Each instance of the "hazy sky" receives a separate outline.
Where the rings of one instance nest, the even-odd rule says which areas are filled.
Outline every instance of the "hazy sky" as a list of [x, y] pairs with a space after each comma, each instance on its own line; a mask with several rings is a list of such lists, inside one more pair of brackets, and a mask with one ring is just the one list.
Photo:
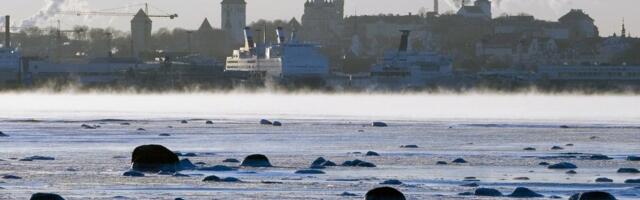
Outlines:
[[[78, 24], [88, 25], [94, 27], [104, 27], [111, 26], [123, 30], [130, 30], [130, 17], [87, 17], [52, 15], [57, 10], [95, 10], [117, 8], [123, 8], [114, 11], [124, 11], [133, 12], [143, 7], [139, 5], [147, 1], [152, 5], [151, 14], [176, 13], [181, 17], [173, 20], [161, 18], [154, 18], [154, 29], [156, 30], [161, 27], [181, 27], [189, 29], [196, 29], [205, 17], [210, 19], [214, 27], [220, 27], [220, 0], [78, 0], [0, 0], [3, 6], [0, 7], [0, 15], [13, 15], [13, 24], [36, 24], [42, 26], [54, 25], [56, 20], [61, 19], [63, 28], [68, 28]], [[627, 29], [636, 37], [640, 32], [640, 15], [637, 10], [640, 6], [640, 0], [499, 0], [494, 0], [494, 17], [503, 13], [515, 14], [525, 12], [542, 19], [555, 20], [573, 8], [583, 9], [596, 20], [596, 24], [600, 27], [602, 35], [609, 35], [615, 32], [619, 32], [622, 19], [626, 19]], [[346, 0], [346, 15], [363, 14], [395, 13], [406, 14], [410, 12], [417, 13], [421, 7], [432, 10], [433, 0]], [[248, 0], [248, 23], [260, 18], [271, 19], [290, 19], [294, 17], [299, 19], [303, 12], [303, 0]], [[441, 11], [454, 11], [453, 0], [441, 0]]]

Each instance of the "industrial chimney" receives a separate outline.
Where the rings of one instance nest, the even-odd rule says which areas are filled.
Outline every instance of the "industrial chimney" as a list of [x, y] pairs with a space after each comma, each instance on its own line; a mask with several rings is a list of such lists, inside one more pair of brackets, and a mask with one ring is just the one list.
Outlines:
[[245, 48], [250, 49], [256, 48], [255, 47], [255, 45], [252, 33], [250, 27], [245, 27], [244, 31], [245, 37]]
[[399, 48], [399, 52], [406, 52], [408, 49], [409, 36], [411, 31], [407, 30], [401, 30], [402, 33], [400, 46]]
[[11, 48], [11, 39], [10, 22], [10, 16], [8, 15], [6, 16], [5, 17], [5, 38], [4, 47], [7, 48]]
[[284, 31], [282, 27], [277, 27], [276, 31], [278, 42], [277, 40], [278, 44], [284, 44], [286, 40]]
[[434, 12], [437, 16], [439, 13], [439, 0], [434, 0]]

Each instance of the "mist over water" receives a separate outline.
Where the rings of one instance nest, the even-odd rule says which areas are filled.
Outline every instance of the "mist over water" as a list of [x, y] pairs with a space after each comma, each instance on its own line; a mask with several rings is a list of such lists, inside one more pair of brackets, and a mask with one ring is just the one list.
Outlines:
[[430, 94], [426, 93], [406, 94], [342, 94], [302, 93], [298, 94], [261, 92], [253, 93], [232, 92], [228, 93], [191, 93], [145, 94], [91, 93], [82, 94], [32, 93], [8, 93], [0, 94], [0, 119], [53, 119], [76, 120], [107, 119], [168, 119], [191, 118], [240, 118], [257, 119], [261, 118], [282, 119], [343, 119], [366, 120], [526, 120], [590, 122], [640, 122], [640, 96], [612, 95], [556, 95], [531, 93], [521, 94], [484, 94], [478, 93], [456, 94]]

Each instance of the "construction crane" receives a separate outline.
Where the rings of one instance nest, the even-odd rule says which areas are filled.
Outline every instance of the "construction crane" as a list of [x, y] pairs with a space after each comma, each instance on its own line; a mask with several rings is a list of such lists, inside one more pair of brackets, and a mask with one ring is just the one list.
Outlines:
[[[65, 11], [57, 12], [57, 14], [64, 15], [89, 16], [135, 16], [136, 14], [137, 13], [123, 12], [117, 12], [112, 10], [131, 8], [129, 7], [124, 7], [122, 8], [117, 8], [109, 9], [94, 11]], [[149, 12], [149, 5], [150, 4], [147, 3], [143, 4], [138, 4], [140, 5], [144, 5], [145, 7], [145, 12], [149, 18], [166, 18], [173, 19], [178, 18], [178, 14], [169, 14], [155, 15], [151, 15]], [[155, 8], [159, 11], [160, 9]]]

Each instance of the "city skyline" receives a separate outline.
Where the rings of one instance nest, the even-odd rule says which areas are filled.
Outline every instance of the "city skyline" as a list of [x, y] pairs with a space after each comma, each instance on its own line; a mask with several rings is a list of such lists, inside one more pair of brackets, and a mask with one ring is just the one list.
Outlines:
[[[12, 3], [11, 7], [0, 8], [1, 15], [12, 15], [12, 22], [18, 26], [54, 26], [59, 19], [63, 28], [68, 28], [78, 25], [86, 25], [92, 27], [110, 27], [129, 32], [131, 18], [125, 17], [108, 17], [96, 16], [84, 17], [64, 15], [54, 15], [55, 11], [84, 10], [96, 10], [122, 7], [116, 11], [123, 12], [134, 12], [143, 7], [140, 4], [146, 1], [136, 1], [116, 0], [107, 2], [92, 0], [25, 0]], [[636, 2], [632, 0], [614, 0], [615, 3], [606, 3], [596, 0], [543, 0], [539, 1], [521, 0], [493, 0], [494, 18], [503, 14], [515, 15], [523, 12], [534, 15], [538, 19], [554, 21], [572, 9], [582, 9], [594, 19], [600, 30], [602, 36], [607, 36], [620, 31], [623, 18], [631, 35], [636, 36], [636, 27], [640, 27], [640, 18], [633, 18], [633, 8], [640, 6], [640, 2]], [[150, 10], [152, 14], [178, 13], [179, 17], [173, 20], [165, 19], [154, 19], [154, 31], [160, 28], [175, 28], [194, 29], [198, 27], [204, 18], [208, 18], [214, 27], [220, 28], [220, 0], [191, 0], [177, 4], [168, 0], [156, 0], [151, 2]], [[393, 6], [389, 6], [383, 1], [347, 0], [345, 7], [345, 16], [358, 15], [399, 14], [418, 13], [421, 7], [428, 11], [433, 10], [432, 0], [405, 0], [394, 2]], [[247, 0], [247, 23], [262, 19], [273, 20], [277, 19], [288, 20], [294, 17], [299, 20], [304, 10], [303, 5], [304, 0], [280, 0], [276, 3], [267, 1]], [[442, 0], [440, 9], [443, 13], [456, 11], [454, 0]]]

